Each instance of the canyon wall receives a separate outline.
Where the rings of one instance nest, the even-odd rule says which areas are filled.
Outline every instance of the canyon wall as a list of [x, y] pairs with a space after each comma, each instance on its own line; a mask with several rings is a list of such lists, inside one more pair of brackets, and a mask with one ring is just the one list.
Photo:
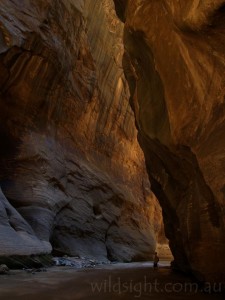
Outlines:
[[115, 0], [115, 6], [118, 15], [125, 24], [124, 35], [125, 52], [123, 62], [124, 71], [130, 87], [132, 107], [135, 113], [139, 141], [144, 151], [149, 175], [153, 191], [159, 200], [163, 210], [166, 234], [169, 239], [173, 254], [175, 258], [174, 267], [187, 272], [192, 272], [199, 280], [224, 280], [225, 276], [224, 266], [225, 240], [224, 230], [225, 162], [225, 80], [224, 76], [225, 68], [225, 28], [224, 24], [225, 8], [225, 1], [217, 0], [200, 1], [196, 0], [184, 1], [175, 1]]
[[3, 0], [0, 5], [0, 159], [1, 213], [0, 255], [24, 255], [50, 253], [53, 247], [54, 253], [91, 257], [103, 261], [108, 259], [122, 261], [143, 260], [151, 258], [156, 246], [157, 236], [162, 220], [161, 212], [155, 196], [151, 192], [144, 161], [144, 157], [137, 141], [137, 133], [134, 122], [134, 116], [129, 104], [129, 89], [122, 69], [123, 47], [123, 24], [117, 19], [112, 1], [54, 0], [27, 0], [17, 1]]

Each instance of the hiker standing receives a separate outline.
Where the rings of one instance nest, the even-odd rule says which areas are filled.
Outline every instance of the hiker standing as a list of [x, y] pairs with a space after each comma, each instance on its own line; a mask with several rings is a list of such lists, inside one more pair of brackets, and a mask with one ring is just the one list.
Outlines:
[[153, 261], [154, 263], [154, 269], [157, 269], [158, 267], [159, 258], [157, 254], [157, 252], [155, 252]]

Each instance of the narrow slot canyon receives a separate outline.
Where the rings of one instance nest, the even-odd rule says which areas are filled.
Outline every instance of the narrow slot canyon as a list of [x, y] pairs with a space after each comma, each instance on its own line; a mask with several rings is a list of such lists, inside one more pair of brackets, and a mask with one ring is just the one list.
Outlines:
[[[224, 226], [225, 164], [225, 30], [225, 1], [217, 0], [197, 1], [153, 0], [1, 0], [0, 8], [0, 299], [136, 299], [178, 299], [223, 299], [225, 288], [225, 230]], [[155, 252], [159, 258], [158, 265], [154, 268]]]

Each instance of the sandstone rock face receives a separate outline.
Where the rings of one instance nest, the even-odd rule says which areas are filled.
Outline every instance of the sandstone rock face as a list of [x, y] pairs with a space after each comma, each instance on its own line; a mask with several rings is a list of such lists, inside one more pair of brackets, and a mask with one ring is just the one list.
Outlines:
[[10, 204], [7, 200], [0, 189], [0, 238], [1, 242], [0, 255], [14, 255], [15, 253], [18, 255], [27, 255], [41, 253], [48, 253], [51, 249], [51, 245], [46, 241], [39, 240], [30, 226]]
[[[1, 254], [19, 254], [44, 253], [50, 251], [50, 243], [55, 251], [72, 255], [86, 256], [105, 260], [109, 259], [127, 261], [151, 258], [156, 246], [156, 238], [161, 216], [156, 199], [151, 192], [145, 169], [143, 154], [138, 145], [133, 113], [129, 104], [129, 89], [122, 69], [123, 45], [122, 41], [123, 26], [116, 17], [112, 1], [55, 0], [15, 1], [3, 0], [0, 5], [0, 185], [5, 195], [1, 212], [5, 228], [1, 233]], [[22, 226], [22, 231], [13, 232], [14, 225], [6, 220], [6, 204], [16, 215], [16, 222]], [[9, 246], [2, 242], [9, 231]], [[13, 236], [18, 240], [17, 246], [13, 245]]]
[[130, 87], [132, 104], [135, 114], [139, 135], [139, 140], [145, 154], [149, 176], [153, 190], [162, 205], [165, 224], [165, 229], [178, 268], [185, 271], [190, 270], [200, 279], [213, 280], [219, 280], [224, 279], [224, 260], [225, 246], [224, 223], [225, 133], [225, 104], [224, 100], [225, 92], [224, 64], [225, 58], [225, 28], [223, 23], [225, 11], [225, 1], [217, 0], [199, 1], [195, 0], [187, 1], [160, 1], [114, 0], [116, 8], [118, 14], [125, 23], [124, 42], [126, 48], [123, 65]]

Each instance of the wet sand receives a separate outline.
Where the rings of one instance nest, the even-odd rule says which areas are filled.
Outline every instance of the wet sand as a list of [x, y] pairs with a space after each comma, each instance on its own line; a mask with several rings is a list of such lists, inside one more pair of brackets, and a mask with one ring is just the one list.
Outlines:
[[[170, 271], [168, 263], [161, 263], [158, 270], [153, 270], [151, 262], [143, 263], [119, 264], [97, 266], [92, 269], [76, 269], [69, 267], [54, 267], [47, 269], [47, 272], [43, 272], [32, 274], [22, 271], [11, 271], [12, 275], [0, 275], [0, 300], [15, 300], [19, 299], [28, 300], [48, 300], [99, 299], [109, 300], [120, 299], [149, 299], [160, 300], [164, 299], [177, 300], [183, 299], [202, 300], [212, 299], [216, 300], [225, 299], [221, 294], [209, 294], [202, 291], [196, 291], [196, 284], [193, 284], [189, 278]], [[215, 287], [206, 285], [206, 290], [212, 289]], [[219, 285], [214, 288], [218, 289]]]

